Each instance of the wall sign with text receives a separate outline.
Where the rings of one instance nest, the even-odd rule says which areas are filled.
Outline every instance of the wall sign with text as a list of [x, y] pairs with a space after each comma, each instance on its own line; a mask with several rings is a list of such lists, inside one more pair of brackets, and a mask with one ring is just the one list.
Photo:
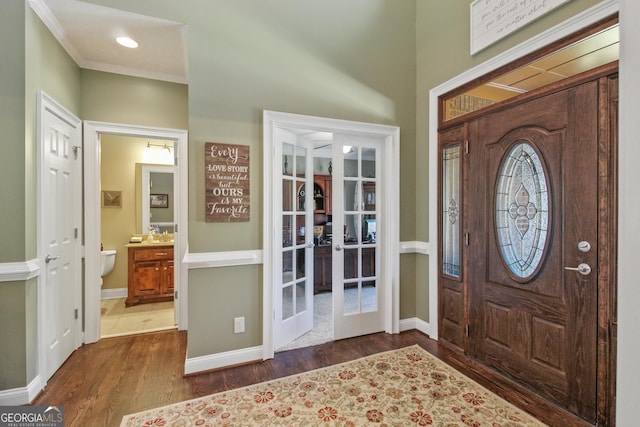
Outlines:
[[250, 218], [250, 160], [249, 155], [251, 147], [244, 145], [236, 145], [207, 142], [205, 146], [205, 188], [206, 222], [247, 222]]
[[570, 0], [475, 0], [471, 5], [471, 47], [470, 52], [474, 54], [494, 43], [514, 31], [542, 16]]

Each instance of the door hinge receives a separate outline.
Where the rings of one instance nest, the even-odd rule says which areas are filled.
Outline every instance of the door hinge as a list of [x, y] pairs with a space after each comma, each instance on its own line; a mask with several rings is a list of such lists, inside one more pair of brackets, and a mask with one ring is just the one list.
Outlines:
[[178, 231], [178, 224], [176, 224], [178, 223], [174, 224], [174, 233], [177, 233]]
[[77, 320], [79, 315], [79, 311], [76, 307], [76, 309], [74, 309], [74, 319], [76, 319]]
[[469, 141], [467, 140], [465, 140], [465, 154], [469, 154]]
[[178, 299], [178, 291], [176, 291], [178, 290], [174, 291], [174, 299]]
[[465, 245], [468, 246], [469, 246], [469, 233], [467, 232], [465, 232]]
[[78, 228], [74, 228], [74, 238], [77, 239], [78, 237]]
[[469, 337], [469, 334], [470, 328], [469, 324], [466, 324], [465, 331], [465, 336], [468, 337]]

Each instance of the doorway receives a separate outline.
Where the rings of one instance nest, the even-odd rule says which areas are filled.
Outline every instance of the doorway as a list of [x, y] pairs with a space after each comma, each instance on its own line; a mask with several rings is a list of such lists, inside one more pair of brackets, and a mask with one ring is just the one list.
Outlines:
[[[173, 271], [174, 259], [173, 253], [176, 200], [174, 188], [174, 158], [175, 148], [172, 141], [111, 134], [102, 134], [100, 140], [101, 230], [101, 311], [100, 332], [102, 338], [147, 332], [151, 332], [175, 328], [175, 312], [172, 290], [163, 286]], [[161, 256], [162, 262], [155, 258], [142, 260], [149, 236], [155, 242], [156, 256]], [[111, 195], [116, 198], [106, 198]]]
[[[333, 317], [333, 340], [377, 331], [398, 332], [398, 224], [398, 128], [394, 127], [264, 111], [265, 165], [265, 210], [264, 283], [265, 300], [264, 335], [265, 359], [272, 357], [275, 350], [313, 328], [313, 294], [330, 292]], [[374, 303], [368, 306], [364, 300], [371, 293]], [[314, 164], [322, 163], [322, 171], [314, 171]], [[312, 142], [321, 136], [325, 140]], [[354, 297], [354, 303], [350, 305], [350, 296]]]
[[[179, 260], [185, 256], [187, 245], [187, 181], [187, 131], [97, 122], [85, 122], [84, 129], [85, 153], [85, 244], [87, 248], [100, 248], [101, 236], [101, 197], [100, 172], [100, 141], [103, 136], [116, 135], [162, 141], [174, 147], [174, 156], [175, 160], [173, 182], [175, 193], [175, 224], [173, 250], [174, 254], [173, 258]], [[85, 250], [85, 305], [86, 309], [85, 322], [85, 342], [90, 343], [100, 339], [100, 303], [101, 299], [100, 280], [100, 250], [91, 251]], [[177, 262], [173, 267], [175, 316], [178, 329], [186, 329], [187, 279], [186, 269], [181, 267], [181, 263]]]

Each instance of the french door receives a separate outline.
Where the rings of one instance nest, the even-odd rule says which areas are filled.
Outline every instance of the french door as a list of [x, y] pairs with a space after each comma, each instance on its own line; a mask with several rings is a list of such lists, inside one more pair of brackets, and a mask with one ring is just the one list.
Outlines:
[[606, 216], [606, 195], [600, 194], [599, 163], [610, 142], [600, 139], [600, 81], [593, 80], [474, 119], [440, 133], [441, 175], [440, 217], [441, 231], [440, 258], [439, 325], [440, 339], [590, 422], [595, 422], [598, 409], [598, 302], [600, 255], [606, 252], [600, 247], [599, 225]]
[[385, 244], [385, 231], [383, 226], [382, 209], [385, 200], [381, 184], [381, 164], [382, 142], [371, 138], [360, 138], [344, 135], [335, 135], [333, 150], [334, 175], [332, 192], [333, 196], [333, 251], [332, 262], [333, 268], [334, 338], [339, 339], [367, 334], [384, 330], [384, 282], [381, 275], [381, 246]]
[[281, 207], [275, 219], [275, 227], [281, 234], [281, 239], [275, 239], [275, 245], [274, 310], [274, 349], [279, 348], [309, 331], [313, 328], [313, 198], [313, 150], [308, 142], [300, 141], [291, 133], [279, 129], [279, 142], [276, 146], [276, 158], [281, 159], [278, 173], [280, 191], [273, 192], [276, 196], [275, 205]]

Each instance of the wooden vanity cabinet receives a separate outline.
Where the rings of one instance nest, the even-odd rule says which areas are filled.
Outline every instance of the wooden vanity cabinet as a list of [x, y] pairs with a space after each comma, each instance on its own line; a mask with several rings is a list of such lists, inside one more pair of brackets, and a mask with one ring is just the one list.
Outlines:
[[146, 246], [129, 246], [128, 251], [128, 296], [125, 302], [126, 307], [143, 303], [166, 301], [174, 300], [174, 250], [172, 245], [162, 246], [158, 245]]

